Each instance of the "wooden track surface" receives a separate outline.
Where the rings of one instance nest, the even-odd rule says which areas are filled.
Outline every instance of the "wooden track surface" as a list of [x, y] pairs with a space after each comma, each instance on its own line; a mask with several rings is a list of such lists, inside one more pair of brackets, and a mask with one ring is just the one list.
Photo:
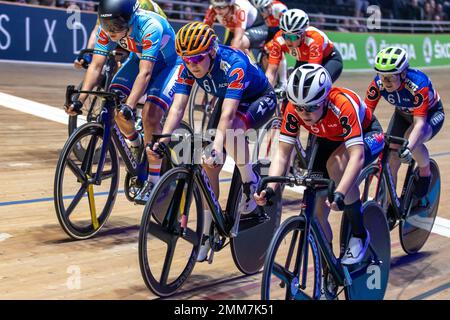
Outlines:
[[[67, 126], [38, 117], [2, 107], [0, 102], [0, 299], [152, 299], [156, 298], [145, 286], [139, 270], [137, 244], [138, 230], [143, 207], [133, 205], [120, 193], [106, 228], [95, 238], [84, 241], [71, 241], [61, 229], [56, 218], [53, 203], [53, 185], [55, 166], [62, 147], [67, 138]], [[392, 260], [387, 299], [450, 299], [450, 243], [447, 236], [433, 233], [420, 253], [409, 257], [401, 250], [397, 229], [392, 232]], [[190, 278], [174, 299], [259, 299], [261, 275], [243, 276], [235, 266], [228, 247], [215, 255], [214, 263], [210, 265], [206, 263], [197, 264]], [[57, 107], [61, 107], [64, 97], [64, 89], [67, 84], [78, 84], [83, 73], [66, 67], [37, 66], [14, 64], [0, 64], [0, 92], [13, 95]], [[441, 198], [438, 217], [450, 220], [450, 179], [450, 123], [448, 119], [438, 136], [428, 146], [440, 166], [442, 181]], [[360, 73], [345, 73], [337, 84], [351, 88], [362, 96], [373, 74]], [[450, 86], [448, 82], [448, 69], [429, 71], [435, 87], [442, 98], [447, 114], [450, 98]], [[286, 192], [283, 219], [299, 212], [298, 193]], [[382, 103], [377, 110], [377, 116], [385, 129], [393, 109]], [[340, 214], [330, 214], [330, 219], [337, 242]], [[68, 286], [78, 270], [81, 276], [79, 288]], [[119, 190], [123, 190], [123, 180], [125, 173], [122, 168]], [[230, 174], [223, 173], [222, 178], [230, 178]], [[226, 192], [220, 199], [224, 204]], [[228, 187], [230, 183], [223, 183], [222, 187]]]

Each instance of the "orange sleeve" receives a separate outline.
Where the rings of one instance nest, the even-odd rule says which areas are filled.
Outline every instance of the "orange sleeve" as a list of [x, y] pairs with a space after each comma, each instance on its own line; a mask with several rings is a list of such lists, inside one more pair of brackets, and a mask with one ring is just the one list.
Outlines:
[[214, 9], [210, 6], [207, 11], [203, 22], [211, 27], [215, 21], [216, 15], [216, 13]]
[[423, 117], [427, 116], [429, 105], [429, 89], [428, 87], [424, 87], [417, 92], [416, 93], [414, 97], [414, 105], [413, 116]]
[[364, 99], [364, 101], [366, 105], [371, 111], [373, 114], [375, 110], [381, 97], [381, 94], [379, 89], [374, 79], [366, 91], [365, 101]]
[[281, 128], [280, 133], [280, 141], [290, 144], [296, 144], [296, 139], [299, 133], [301, 124], [301, 120], [297, 114], [293, 105], [289, 102], [287, 106], [284, 114]]

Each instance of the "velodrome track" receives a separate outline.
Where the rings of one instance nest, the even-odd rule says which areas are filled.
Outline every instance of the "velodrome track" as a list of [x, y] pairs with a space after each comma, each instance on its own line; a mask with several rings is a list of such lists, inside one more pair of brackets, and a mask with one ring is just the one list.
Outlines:
[[[137, 245], [138, 229], [143, 207], [130, 204], [121, 192], [118, 198], [106, 228], [95, 238], [83, 241], [71, 241], [61, 229], [55, 215], [53, 203], [53, 186], [54, 172], [59, 153], [67, 137], [66, 119], [61, 111], [66, 84], [78, 84], [84, 74], [66, 66], [32, 65], [1, 62], [0, 67], [0, 299], [153, 299], [157, 298], [145, 287], [139, 270]], [[400, 246], [397, 229], [392, 232], [392, 258], [390, 278], [386, 299], [450, 299], [450, 178], [450, 123], [448, 119], [438, 136], [428, 144], [431, 153], [439, 164], [442, 180], [441, 201], [435, 227], [428, 241], [420, 253], [407, 257]], [[173, 299], [259, 299], [260, 275], [244, 276], [235, 267], [229, 249], [216, 253], [213, 264], [197, 264], [190, 278], [182, 289]], [[447, 114], [450, 98], [449, 69], [433, 69], [428, 72], [443, 101]], [[369, 73], [344, 73], [337, 85], [348, 87], [363, 96], [373, 74]], [[299, 194], [292, 191], [286, 191], [283, 218], [297, 214]], [[377, 109], [377, 116], [385, 129], [392, 110], [384, 101]], [[337, 245], [340, 214], [330, 214], [330, 219], [335, 235], [335, 249]], [[75, 288], [68, 286], [75, 269], [80, 272], [80, 286]], [[123, 189], [124, 170], [122, 168], [119, 189]], [[222, 178], [227, 181], [231, 174], [224, 172]], [[220, 201], [225, 204], [226, 198], [223, 194]], [[222, 186], [228, 187], [229, 182], [224, 182]]]

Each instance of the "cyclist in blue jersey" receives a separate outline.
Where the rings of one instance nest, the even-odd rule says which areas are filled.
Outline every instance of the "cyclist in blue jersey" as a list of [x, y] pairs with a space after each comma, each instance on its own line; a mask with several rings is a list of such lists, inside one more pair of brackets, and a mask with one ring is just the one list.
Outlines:
[[[98, 9], [100, 25], [97, 35], [93, 58], [84, 78], [82, 90], [92, 90], [98, 81], [109, 51], [115, 49], [118, 45], [131, 53], [128, 59], [112, 80], [110, 90], [120, 92], [124, 97], [122, 105], [115, 118], [117, 124], [122, 132], [128, 139], [135, 158], [139, 159], [143, 149], [143, 145], [149, 142], [153, 133], [161, 133], [160, 123], [163, 116], [168, 110], [173, 98], [173, 89], [177, 75], [177, 70], [181, 65], [181, 61], [176, 54], [174, 42], [175, 32], [166, 19], [156, 13], [139, 9], [139, 2], [135, 0], [101, 0]], [[149, 179], [135, 199], [136, 203], [145, 203], [153, 186], [159, 179], [161, 160], [151, 159], [149, 163]], [[144, 130], [144, 140], [135, 128], [135, 111], [137, 103], [145, 93], [147, 97], [142, 113], [142, 118]], [[66, 111], [73, 116], [81, 107], [87, 96], [82, 94]]]
[[368, 88], [365, 100], [367, 106], [374, 111], [381, 97], [395, 107], [395, 111], [390, 121], [387, 134], [408, 138], [408, 147], [399, 154], [391, 153], [390, 166], [395, 182], [397, 178], [397, 173], [401, 162], [408, 163], [412, 156], [416, 160], [419, 168], [419, 178], [416, 184], [414, 192], [417, 197], [421, 198], [427, 194], [431, 180], [429, 152], [424, 143], [432, 139], [442, 128], [445, 116], [442, 103], [438, 93], [433, 87], [431, 80], [423, 72], [409, 67], [407, 52], [403, 48], [391, 46], [382, 50], [376, 55], [374, 68], [378, 74]]
[[[254, 211], [257, 206], [252, 196], [256, 189], [259, 177], [253, 170], [249, 158], [248, 144], [245, 139], [245, 146], [238, 152], [245, 152], [245, 161], [240, 161], [233, 141], [226, 141], [226, 134], [228, 130], [239, 130], [258, 129], [272, 117], [276, 106], [276, 96], [272, 87], [261, 69], [242, 51], [230, 47], [219, 45], [217, 37], [213, 30], [208, 25], [198, 22], [194, 22], [186, 25], [179, 30], [176, 37], [176, 50], [183, 60], [176, 85], [174, 100], [164, 126], [163, 133], [171, 133], [176, 129], [184, 114], [192, 87], [195, 82], [210, 94], [220, 98], [214, 110], [221, 113], [217, 124], [210, 122], [210, 128], [217, 129], [211, 150], [208, 154], [203, 156], [204, 168], [210, 180], [213, 190], [218, 198], [219, 192], [219, 175], [225, 156], [223, 148], [232, 156], [238, 167], [243, 183], [243, 194], [239, 207], [241, 214], [248, 214]], [[205, 207], [205, 222], [203, 232], [202, 246], [197, 261], [204, 261], [207, 257], [209, 246], [208, 235], [212, 219], [211, 214]], [[157, 151], [158, 145], [154, 144], [153, 151]], [[158, 157], [157, 152], [153, 152], [153, 157]]]

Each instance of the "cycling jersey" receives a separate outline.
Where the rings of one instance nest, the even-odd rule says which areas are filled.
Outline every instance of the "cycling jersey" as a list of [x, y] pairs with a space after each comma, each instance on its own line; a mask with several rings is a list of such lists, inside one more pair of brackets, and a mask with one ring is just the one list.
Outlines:
[[236, 29], [245, 29], [249, 28], [253, 25], [256, 20], [257, 16], [257, 9], [247, 0], [236, 0], [230, 11], [227, 15], [223, 16], [218, 15], [213, 6], [210, 6], [205, 15], [204, 23], [212, 26], [216, 19], [219, 23], [232, 32]]
[[319, 137], [334, 141], [344, 142], [347, 148], [353, 145], [364, 144], [364, 136], [365, 130], [369, 128], [372, 121], [372, 114], [365, 104], [356, 93], [348, 89], [335, 87], [331, 89], [326, 102], [326, 107], [325, 114], [317, 123], [312, 126], [308, 126], [302, 121], [293, 104], [289, 103], [286, 109], [284, 116], [280, 134], [280, 141], [291, 144], [295, 144], [301, 125], [311, 133]]
[[271, 45], [269, 59], [269, 64], [279, 65], [283, 57], [283, 53], [287, 53], [293, 56], [298, 61], [310, 63], [322, 64], [323, 60], [329, 57], [334, 50], [334, 46], [325, 33], [313, 27], [308, 27], [305, 32], [305, 38], [298, 48], [289, 48], [286, 44], [281, 31], [277, 32]]
[[175, 92], [178, 93], [189, 95], [195, 80], [206, 92], [218, 97], [234, 99], [238, 100], [249, 101], [262, 94], [266, 89], [268, 85], [268, 80], [263, 72], [251, 59], [247, 54], [240, 50], [225, 46], [220, 45], [211, 70], [202, 78], [195, 78], [184, 65], [181, 68], [177, 83]]
[[274, 0], [272, 6], [272, 11], [270, 15], [266, 18], [264, 19], [266, 24], [269, 28], [275, 27], [279, 27], [280, 20], [283, 13], [288, 10], [287, 6], [280, 2], [281, 1]]
[[431, 109], [441, 100], [436, 90], [434, 90], [430, 79], [421, 71], [414, 69], [408, 69], [405, 80], [397, 91], [390, 93], [385, 90], [381, 81], [378, 75], [373, 80], [366, 93], [365, 102], [368, 107], [374, 111], [381, 97], [383, 97], [400, 112], [415, 116], [426, 116], [429, 109]]
[[173, 65], [177, 58], [174, 41], [175, 37], [175, 33], [168, 21], [156, 13], [139, 9], [134, 15], [131, 30], [131, 34], [125, 38], [120, 39], [117, 43], [111, 40], [107, 33], [100, 27], [97, 33], [96, 43], [94, 49], [94, 53], [105, 56], [118, 45], [126, 50], [136, 53], [140, 59], [156, 62], [156, 61], [164, 63], [166, 65]]
[[[140, 5], [140, 7], [139, 8], [147, 11], [151, 11], [156, 13], [167, 19], [167, 16], [157, 3], [151, 0], [138, 0]], [[100, 22], [98, 18], [96, 24], [96, 25], [100, 25]]]

